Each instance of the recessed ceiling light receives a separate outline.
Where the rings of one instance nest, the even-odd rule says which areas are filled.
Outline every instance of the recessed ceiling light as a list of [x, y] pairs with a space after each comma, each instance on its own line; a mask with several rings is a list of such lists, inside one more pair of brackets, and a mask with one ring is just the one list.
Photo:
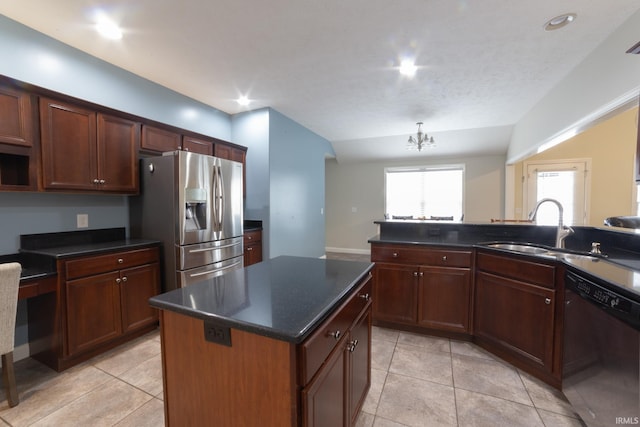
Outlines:
[[410, 77], [414, 76], [416, 72], [417, 68], [418, 67], [414, 64], [414, 60], [406, 59], [401, 62], [399, 69], [400, 74]]
[[96, 29], [103, 37], [114, 40], [122, 39], [122, 31], [118, 25], [114, 21], [102, 14], [97, 15]]
[[248, 97], [246, 96], [241, 96], [236, 100], [238, 104], [242, 106], [246, 106], [250, 104], [250, 101]]
[[543, 27], [545, 31], [551, 31], [559, 29], [569, 24], [575, 20], [577, 16], [575, 13], [569, 13], [565, 14], [559, 15], [549, 20], [545, 23]]

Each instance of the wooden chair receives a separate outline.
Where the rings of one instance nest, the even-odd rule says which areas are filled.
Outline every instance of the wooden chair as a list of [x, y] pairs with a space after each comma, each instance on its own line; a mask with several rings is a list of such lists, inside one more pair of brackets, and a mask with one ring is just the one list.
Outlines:
[[19, 401], [16, 384], [13, 362], [14, 339], [17, 308], [19, 281], [20, 281], [21, 265], [18, 263], [5, 263], [0, 265], [0, 352], [2, 364], [3, 381], [5, 386], [7, 399], [10, 407], [18, 405]]

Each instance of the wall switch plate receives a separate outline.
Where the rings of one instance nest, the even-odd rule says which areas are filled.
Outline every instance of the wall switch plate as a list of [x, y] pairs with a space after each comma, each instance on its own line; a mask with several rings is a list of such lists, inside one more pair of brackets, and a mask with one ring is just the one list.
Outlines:
[[88, 219], [88, 214], [77, 214], [77, 228], [86, 228], [89, 226]]

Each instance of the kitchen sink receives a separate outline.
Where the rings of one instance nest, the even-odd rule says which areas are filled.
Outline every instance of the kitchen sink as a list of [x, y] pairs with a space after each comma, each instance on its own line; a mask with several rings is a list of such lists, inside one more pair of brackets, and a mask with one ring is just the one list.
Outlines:
[[523, 243], [524, 244], [512, 243], [493, 243], [485, 245], [487, 247], [534, 255], [554, 257], [561, 257], [571, 259], [582, 259], [596, 261], [600, 260], [601, 257], [587, 253], [577, 253], [574, 251], [555, 248], [549, 248]]
[[547, 254], [551, 251], [548, 249], [536, 246], [524, 244], [498, 243], [495, 243], [486, 245], [487, 247], [512, 251], [525, 253], [532, 254], [536, 254], [540, 255]]

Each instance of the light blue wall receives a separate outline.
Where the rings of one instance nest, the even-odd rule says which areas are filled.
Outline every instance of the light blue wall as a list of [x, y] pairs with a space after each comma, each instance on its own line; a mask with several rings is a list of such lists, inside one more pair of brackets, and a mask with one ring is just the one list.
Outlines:
[[269, 239], [270, 223], [269, 218], [270, 214], [269, 207], [270, 182], [269, 177], [270, 172], [269, 157], [269, 108], [257, 110], [232, 116], [232, 138], [234, 142], [248, 148], [246, 155], [246, 193], [244, 218], [248, 220], [261, 220], [263, 224], [263, 259], [269, 259]]
[[290, 255], [319, 257], [325, 254], [325, 225], [324, 212], [325, 188], [324, 173], [326, 155], [336, 156], [328, 141], [271, 108], [259, 110], [240, 114], [232, 118], [232, 134], [235, 142], [248, 147], [247, 156], [247, 198], [245, 208], [245, 219], [263, 219], [263, 249], [265, 258], [272, 258], [281, 255]]
[[271, 236], [278, 236], [270, 241], [270, 256], [289, 255], [317, 257], [325, 255], [325, 220], [324, 213], [325, 191], [325, 155], [335, 156], [333, 149], [328, 141], [274, 110], [270, 109], [269, 135], [270, 149], [269, 154], [270, 176], [270, 218]]

